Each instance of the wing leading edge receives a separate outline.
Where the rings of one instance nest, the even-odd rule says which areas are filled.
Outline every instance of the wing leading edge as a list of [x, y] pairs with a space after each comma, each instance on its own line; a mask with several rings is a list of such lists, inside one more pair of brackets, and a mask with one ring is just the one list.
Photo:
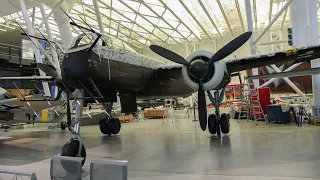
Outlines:
[[320, 47], [319, 45], [317, 46], [311, 46], [304, 48], [296, 49], [298, 48], [288, 50], [286, 51], [278, 52], [267, 54], [255, 56], [246, 57], [244, 58], [231, 60], [226, 63], [229, 74], [230, 73], [236, 72], [248, 69], [274, 64], [283, 62], [292, 61], [295, 63], [304, 62], [312, 60], [320, 57]]
[[250, 80], [254, 79], [269, 78], [274, 78], [291, 77], [302, 76], [311, 75], [320, 74], [320, 68], [312, 68], [310, 69], [299, 70], [293, 71], [283, 72], [279, 73], [269, 74], [253, 76], [249, 76], [244, 79], [246, 79]]

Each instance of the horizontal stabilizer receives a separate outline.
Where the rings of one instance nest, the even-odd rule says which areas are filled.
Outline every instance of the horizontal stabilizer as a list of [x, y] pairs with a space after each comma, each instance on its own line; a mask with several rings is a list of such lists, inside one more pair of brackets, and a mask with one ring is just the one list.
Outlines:
[[300, 70], [284, 72], [279, 73], [269, 74], [253, 76], [249, 76], [244, 79], [250, 80], [255, 79], [272, 78], [292, 77], [301, 76], [311, 75], [320, 74], [320, 68], [312, 68], [310, 69]]

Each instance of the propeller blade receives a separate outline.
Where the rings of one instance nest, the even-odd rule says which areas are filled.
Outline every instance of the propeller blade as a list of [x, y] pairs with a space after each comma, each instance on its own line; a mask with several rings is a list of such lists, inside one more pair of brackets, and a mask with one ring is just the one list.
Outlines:
[[155, 45], [151, 45], [150, 48], [152, 51], [161, 56], [167, 59], [176, 63], [188, 66], [190, 63], [184, 59], [184, 58], [177, 54], [165, 48]]
[[45, 64], [39, 63], [37, 63], [37, 67], [48, 75], [54, 78], [55, 79], [59, 79], [60, 76], [59, 75], [55, 68], [51, 66]]
[[240, 47], [251, 37], [252, 33], [252, 32], [249, 31], [242, 34], [231, 41], [215, 53], [212, 58], [208, 61], [208, 64], [212, 64], [215, 62], [223, 59], [229, 55]]
[[202, 80], [199, 80], [198, 98], [198, 108], [199, 120], [200, 126], [203, 131], [205, 131], [207, 126], [207, 114], [206, 103], [205, 94], [203, 86], [203, 84]]

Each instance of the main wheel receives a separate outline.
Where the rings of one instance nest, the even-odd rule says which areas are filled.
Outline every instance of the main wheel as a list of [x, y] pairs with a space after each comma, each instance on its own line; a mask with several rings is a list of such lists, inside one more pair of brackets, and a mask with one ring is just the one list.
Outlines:
[[[77, 157], [77, 156], [79, 149], [79, 141], [74, 139], [69, 141], [62, 147], [60, 154], [62, 156]], [[71, 166], [67, 163], [61, 163], [61, 164], [66, 171], [71, 172], [75, 171], [74, 167]], [[81, 152], [81, 157], [84, 158], [82, 162], [82, 165], [84, 165], [86, 158], [86, 150], [84, 146], [85, 145], [82, 145]]]
[[216, 134], [217, 130], [216, 126], [217, 120], [217, 116], [214, 114], [210, 114], [208, 118], [208, 128], [210, 133], [212, 134]]
[[61, 130], [65, 130], [67, 126], [67, 122], [63, 121], [61, 123]]
[[108, 123], [108, 125], [111, 130], [112, 134], [118, 134], [120, 132], [121, 128], [121, 123], [119, 119], [117, 118], [111, 118]]
[[104, 134], [112, 135], [111, 134], [112, 132], [110, 128], [109, 127], [108, 122], [109, 124], [109, 120], [106, 119], [106, 118], [102, 118], [104, 119], [101, 119], [99, 123], [100, 127], [100, 131]]
[[224, 135], [225, 134], [229, 133], [230, 128], [230, 124], [228, 115], [225, 113], [224, 112], [221, 116], [220, 121], [221, 131]]

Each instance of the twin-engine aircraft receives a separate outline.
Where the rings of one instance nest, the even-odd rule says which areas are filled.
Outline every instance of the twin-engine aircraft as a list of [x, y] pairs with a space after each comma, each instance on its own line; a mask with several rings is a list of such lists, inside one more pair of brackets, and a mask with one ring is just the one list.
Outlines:
[[[304, 48], [272, 53], [258, 56], [253, 56], [226, 61], [222, 60], [243, 45], [251, 36], [252, 32], [247, 32], [237, 37], [215, 53], [204, 51], [196, 51], [190, 55], [185, 59], [179, 55], [165, 48], [155, 45], [151, 45], [150, 49], [159, 55], [175, 63], [170, 64], [148, 57], [138, 53], [121, 41], [112, 37], [100, 34], [92, 29], [80, 26], [72, 22], [71, 24], [87, 31], [73, 40], [70, 47], [65, 53], [61, 68], [61, 73], [51, 65], [41, 64], [37, 67], [53, 78], [60, 90], [69, 93], [76, 89], [82, 89], [88, 97], [82, 97], [86, 100], [90, 99], [97, 103], [103, 104], [106, 111], [107, 116], [100, 121], [100, 129], [102, 133], [111, 135], [119, 133], [121, 126], [120, 122], [115, 118], [110, 116], [111, 107], [104, 104], [111, 104], [117, 101], [117, 96], [121, 97], [120, 98], [122, 113], [132, 113], [137, 111], [137, 100], [144, 100], [179, 97], [185, 97], [191, 95], [193, 92], [198, 91], [198, 107], [200, 127], [204, 132], [207, 126], [210, 133], [218, 135], [229, 132], [229, 118], [227, 114], [220, 114], [219, 105], [222, 102], [225, 88], [231, 80], [231, 74], [239, 71], [273, 64], [281, 62], [292, 61], [295, 63], [309, 61], [320, 57], [320, 46], [313, 46]], [[80, 138], [76, 139], [72, 139], [62, 148], [61, 155], [70, 156], [80, 156], [85, 157], [85, 149]], [[215, 114], [210, 114], [207, 119], [207, 113], [205, 95], [206, 90], [211, 102], [215, 107]], [[214, 96], [209, 92], [215, 90]], [[77, 136], [79, 131], [73, 131]], [[42, 77], [37, 77], [38, 81]]]

